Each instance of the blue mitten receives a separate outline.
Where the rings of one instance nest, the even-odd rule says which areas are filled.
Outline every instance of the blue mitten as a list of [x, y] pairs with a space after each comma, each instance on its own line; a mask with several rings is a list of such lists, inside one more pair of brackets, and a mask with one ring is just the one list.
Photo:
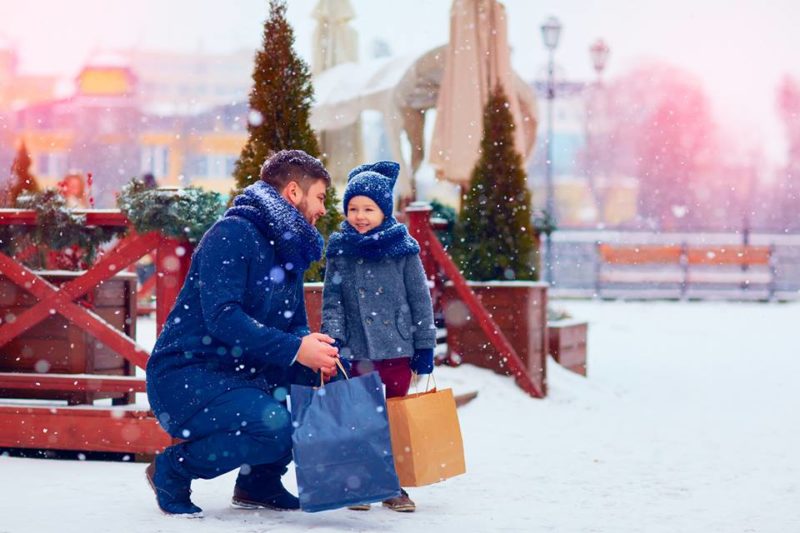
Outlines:
[[413, 356], [411, 357], [410, 366], [412, 370], [418, 374], [428, 374], [432, 373], [434, 365], [433, 362], [433, 349], [416, 349]]

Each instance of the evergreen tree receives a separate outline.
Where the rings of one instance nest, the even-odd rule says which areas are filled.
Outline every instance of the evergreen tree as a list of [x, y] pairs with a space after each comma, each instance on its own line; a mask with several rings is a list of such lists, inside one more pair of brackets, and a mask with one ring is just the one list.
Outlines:
[[513, 132], [514, 124], [508, 101], [500, 85], [493, 89], [484, 111], [481, 156], [471, 176], [468, 193], [463, 197], [456, 231], [455, 256], [461, 270], [467, 279], [478, 281], [499, 280], [536, 280], [536, 273], [532, 263], [535, 244], [535, 238], [531, 220], [531, 196], [526, 184], [526, 177], [522, 159], [514, 146]]
[[18, 197], [24, 194], [31, 194], [39, 192], [40, 188], [34, 176], [30, 173], [31, 159], [28, 153], [26, 146], [23, 141], [20, 146], [11, 167], [11, 180], [5, 204], [10, 207], [14, 207]]
[[294, 37], [293, 31], [286, 19], [286, 0], [270, 0], [270, 15], [264, 25], [263, 48], [257, 52], [253, 74], [254, 85], [249, 97], [250, 116], [248, 122], [249, 138], [241, 153], [234, 172], [238, 192], [258, 180], [261, 166], [270, 154], [283, 149], [300, 149], [318, 158], [320, 152], [318, 142], [308, 122], [313, 95], [309, 66], [293, 51]]
[[452, 245], [454, 234], [456, 221], [458, 216], [455, 209], [434, 199], [430, 203], [432, 208], [431, 219], [436, 218], [444, 220], [447, 226], [434, 232], [445, 250], [449, 250]]

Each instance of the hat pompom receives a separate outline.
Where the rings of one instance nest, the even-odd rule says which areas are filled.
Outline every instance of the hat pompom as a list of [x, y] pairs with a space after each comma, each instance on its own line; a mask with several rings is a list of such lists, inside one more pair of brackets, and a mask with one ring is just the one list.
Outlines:
[[375, 172], [390, 179], [393, 185], [396, 181], [399, 174], [400, 166], [397, 162], [391, 161], [380, 161], [375, 163], [361, 165], [351, 170], [348, 176], [348, 182], [361, 173], [368, 171]]

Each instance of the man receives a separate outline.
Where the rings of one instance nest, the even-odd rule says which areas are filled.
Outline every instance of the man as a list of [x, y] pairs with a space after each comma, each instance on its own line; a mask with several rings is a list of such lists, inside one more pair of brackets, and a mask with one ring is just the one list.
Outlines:
[[303, 274], [310, 264], [320, 258], [324, 241], [313, 225], [325, 212], [324, 201], [331, 178], [320, 161], [297, 149], [275, 153], [262, 167], [261, 180], [236, 197], [233, 207], [206, 233], [194, 253], [185, 283], [158, 339], [147, 367], [147, 388], [152, 409], [166, 432], [184, 442], [168, 447], [145, 471], [163, 512], [178, 515], [201, 516], [202, 510], [189, 500], [191, 479], [211, 479], [239, 467], [232, 503], [243, 508], [299, 509], [298, 499], [285, 490], [280, 480], [291, 460], [291, 419], [284, 403], [290, 384], [318, 380], [318, 370], [329, 379], [336, 374], [335, 365], [338, 352], [329, 336], [309, 332], [304, 305]]

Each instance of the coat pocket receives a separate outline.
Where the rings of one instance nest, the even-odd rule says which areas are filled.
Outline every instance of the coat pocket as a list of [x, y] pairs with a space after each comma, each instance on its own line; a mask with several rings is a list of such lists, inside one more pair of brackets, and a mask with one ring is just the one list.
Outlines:
[[403, 305], [396, 313], [396, 326], [399, 334], [402, 338], [407, 340], [411, 338], [412, 332], [411, 316], [407, 305]]

